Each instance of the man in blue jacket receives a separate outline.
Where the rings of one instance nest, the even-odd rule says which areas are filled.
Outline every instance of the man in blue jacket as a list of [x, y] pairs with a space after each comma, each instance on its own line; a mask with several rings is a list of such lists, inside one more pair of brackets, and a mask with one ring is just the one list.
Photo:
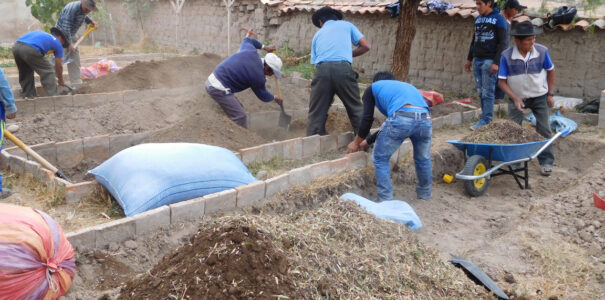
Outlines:
[[[325, 126], [329, 109], [334, 100], [334, 94], [338, 95], [345, 107], [353, 129], [358, 128], [363, 108], [360, 98], [359, 88], [357, 82], [358, 75], [352, 68], [353, 57], [359, 56], [370, 50], [370, 44], [360, 31], [352, 24], [342, 20], [343, 16], [341, 12], [326, 6], [314, 13], [312, 17], [313, 24], [320, 29], [313, 38], [311, 49], [311, 63], [317, 67], [311, 85], [311, 91], [307, 124], [307, 135], [327, 135]], [[352, 45], [359, 46], [353, 50]]]
[[467, 72], [471, 72], [471, 65], [474, 72], [475, 82], [477, 91], [481, 100], [481, 106], [482, 112], [479, 121], [471, 126], [472, 131], [491, 122], [493, 118], [494, 104], [494, 96], [501, 53], [505, 48], [508, 42], [507, 29], [508, 27], [506, 19], [499, 13], [499, 9], [494, 5], [494, 0], [476, 0], [477, 11], [481, 14], [475, 20], [473, 37], [467, 58], [464, 68]]
[[391, 182], [389, 160], [393, 153], [398, 149], [405, 139], [410, 138], [413, 146], [413, 154], [418, 182], [416, 188], [418, 198], [426, 200], [430, 199], [432, 195], [432, 166], [430, 158], [430, 151], [432, 136], [432, 123], [427, 103], [419, 90], [410, 84], [395, 80], [394, 75], [388, 72], [380, 72], [375, 75], [371, 86], [366, 89], [363, 96], [363, 103], [364, 107], [362, 120], [356, 137], [348, 146], [347, 153], [355, 152], [363, 148], [372, 124], [375, 107], [388, 118], [382, 126], [381, 130], [377, 137], [373, 155], [378, 194], [378, 202], [393, 200], [393, 188]]
[[243, 40], [238, 53], [234, 54], [219, 64], [212, 74], [208, 77], [205, 86], [207, 92], [222, 108], [232, 121], [247, 129], [247, 117], [243, 106], [239, 100], [235, 97], [235, 93], [251, 88], [257, 97], [264, 102], [269, 102], [274, 100], [278, 103], [284, 101], [279, 97], [275, 96], [266, 89], [266, 80], [265, 76], [275, 75], [277, 78], [281, 78], [281, 73], [282, 61], [278, 56], [272, 53], [268, 53], [264, 58], [260, 57], [257, 50], [263, 49], [269, 52], [275, 51], [275, 46], [265, 46], [255, 39], [246, 37]]
[[[4, 131], [6, 118], [11, 119], [16, 117], [17, 108], [15, 104], [14, 97], [7, 79], [1, 67], [0, 70], [0, 98], [1, 102], [0, 109], [0, 149], [2, 149], [2, 145], [4, 136]], [[8, 188], [2, 188], [2, 177], [0, 174], [0, 200], [10, 196], [11, 192]]]

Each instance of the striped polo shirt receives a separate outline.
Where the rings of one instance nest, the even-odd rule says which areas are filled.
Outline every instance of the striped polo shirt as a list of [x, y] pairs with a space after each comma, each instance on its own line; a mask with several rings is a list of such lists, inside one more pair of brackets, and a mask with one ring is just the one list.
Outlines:
[[498, 75], [499, 79], [506, 79], [507, 83], [515, 95], [522, 99], [532, 98], [542, 96], [548, 92], [548, 88], [546, 72], [555, 69], [548, 52], [548, 50], [545, 46], [536, 43], [530, 52], [528, 52], [524, 58], [520, 53], [516, 45], [509, 48], [502, 52], [501, 61]]

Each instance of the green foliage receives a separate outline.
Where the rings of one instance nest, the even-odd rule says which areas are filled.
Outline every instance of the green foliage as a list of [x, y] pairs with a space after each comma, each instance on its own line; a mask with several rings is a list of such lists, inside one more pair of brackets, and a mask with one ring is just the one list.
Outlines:
[[58, 16], [65, 5], [72, 0], [25, 0], [26, 5], [31, 8], [31, 14], [44, 25], [46, 30], [55, 25], [57, 20]]
[[0, 59], [13, 58], [12, 51], [11, 47], [0, 47]]
[[97, 1], [97, 5], [98, 11], [94, 12], [92, 12], [89, 14], [92, 19], [101, 27], [109, 27], [111, 22], [109, 17], [109, 13], [107, 9], [103, 6], [103, 2], [101, 1]]
[[139, 25], [142, 30], [143, 28], [143, 21], [145, 17], [146, 17], [156, 4], [157, 0], [122, 0], [122, 4], [126, 9], [130, 17], [134, 19]]

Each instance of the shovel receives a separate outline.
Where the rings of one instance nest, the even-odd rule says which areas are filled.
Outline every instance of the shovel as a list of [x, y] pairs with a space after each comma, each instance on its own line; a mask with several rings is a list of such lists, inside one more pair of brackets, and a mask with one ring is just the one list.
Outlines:
[[[279, 126], [287, 129], [289, 126], [291, 122], [292, 116], [287, 114], [286, 113], [283, 106], [283, 102], [279, 103], [281, 110], [279, 120]], [[281, 90], [279, 84], [279, 80], [275, 76], [275, 80], [278, 96], [283, 99], [282, 97]]]
[[[83, 34], [74, 45], [74, 49], [76, 49], [86, 36], [98, 28], [91, 23], [92, 24], [88, 24], [87, 28]], [[64, 65], [69, 63], [73, 61], [72, 54], [72, 52], [70, 51], [64, 55], [65, 58], [63, 62]]]
[[60, 171], [50, 163], [24, 143], [7, 130], [4, 130], [4, 135], [12, 142], [24, 151], [29, 155], [33, 157], [44, 167], [55, 173], [57, 177], [64, 179], [70, 182], [70, 180]]

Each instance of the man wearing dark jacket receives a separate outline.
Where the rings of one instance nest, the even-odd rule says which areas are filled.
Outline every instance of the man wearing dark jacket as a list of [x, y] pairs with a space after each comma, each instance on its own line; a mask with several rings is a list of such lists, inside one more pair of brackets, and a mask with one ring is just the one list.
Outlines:
[[482, 113], [479, 121], [471, 126], [471, 131], [483, 126], [489, 124], [493, 118], [494, 104], [494, 95], [501, 52], [504, 50], [508, 40], [507, 33], [507, 24], [506, 20], [500, 13], [499, 9], [495, 7], [494, 0], [476, 0], [477, 11], [481, 14], [476, 19], [474, 25], [474, 32], [466, 62], [464, 66], [465, 71], [470, 72], [472, 64], [477, 91], [481, 100], [481, 105]]
[[266, 88], [266, 76], [276, 75], [277, 79], [281, 77], [282, 60], [276, 55], [270, 52], [262, 59], [256, 50], [263, 49], [269, 52], [275, 51], [275, 46], [265, 46], [255, 39], [247, 37], [243, 39], [239, 52], [229, 57], [219, 64], [212, 74], [209, 76], [205, 86], [207, 92], [222, 108], [229, 117], [229, 118], [242, 127], [247, 128], [247, 117], [243, 106], [234, 94], [250, 87], [257, 97], [264, 102], [269, 102], [274, 100], [278, 103], [282, 102], [282, 99], [270, 93]]

